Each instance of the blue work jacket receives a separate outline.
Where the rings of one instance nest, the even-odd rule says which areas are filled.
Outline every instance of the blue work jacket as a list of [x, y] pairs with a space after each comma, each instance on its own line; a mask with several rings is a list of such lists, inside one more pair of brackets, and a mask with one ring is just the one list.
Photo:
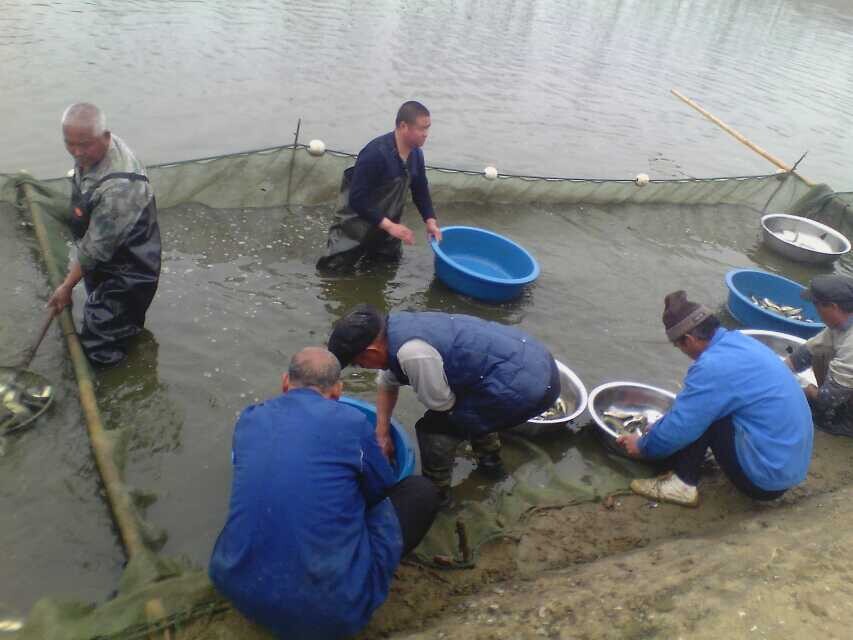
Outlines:
[[402, 553], [402, 536], [396, 512], [385, 492], [395, 483], [392, 469], [376, 443], [374, 428], [358, 409], [325, 398], [314, 390], [300, 388], [244, 410], [238, 420], [233, 437], [233, 479], [228, 519], [216, 542], [208, 570], [215, 587], [245, 615], [270, 629], [278, 636], [290, 639], [327, 639], [347, 637], [358, 632], [387, 597], [392, 576]]
[[711, 340], [708, 347], [689, 368], [684, 383], [671, 408], [638, 443], [641, 453], [647, 458], [664, 458], [682, 449], [699, 438], [712, 423], [730, 416], [735, 429], [735, 448], [739, 463], [747, 476], [756, 486], [767, 491], [784, 490], [805, 480], [812, 453], [813, 429], [811, 413], [804, 395], [792, 373], [776, 353], [757, 340], [739, 332], [718, 328]]

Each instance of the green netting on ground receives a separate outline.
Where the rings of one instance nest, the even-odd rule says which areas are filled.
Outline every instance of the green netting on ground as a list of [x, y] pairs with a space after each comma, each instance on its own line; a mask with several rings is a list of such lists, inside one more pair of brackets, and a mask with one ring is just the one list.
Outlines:
[[[605, 206], [630, 204], [658, 210], [668, 216], [674, 207], [719, 206], [742, 208], [748, 212], [787, 212], [813, 216], [847, 233], [852, 194], [835, 194], [824, 185], [810, 189], [796, 175], [784, 174], [750, 177], [653, 181], [642, 188], [630, 181], [501, 176], [493, 181], [476, 172], [431, 168], [427, 171], [434, 200], [439, 207], [470, 203], [526, 208], [536, 205], [576, 205]], [[416, 554], [423, 563], [464, 567], [476, 561], [479, 546], [496, 537], [519, 535], [527, 515], [539, 508], [597, 499], [626, 488], [625, 475], [639, 471], [634, 464], [608, 455], [609, 466], [583, 482], [563, 475], [553, 459], [553, 447], [515, 435], [506, 436], [503, 454], [513, 474], [506, 480], [493, 486], [479, 481], [464, 451], [460, 452], [460, 470], [471, 475], [455, 492], [460, 506], [442, 513]], [[333, 206], [344, 169], [354, 163], [354, 156], [332, 151], [315, 158], [299, 145], [149, 167], [149, 172], [163, 217], [190, 215], [190, 203], [221, 211], [278, 210], [310, 206]], [[98, 607], [44, 598], [34, 608], [20, 638], [74, 639], [147, 637], [148, 632], [166, 625], [175, 627], [216, 614], [224, 605], [209, 585], [204, 571], [158, 557], [153, 551], [163, 537], [138, 516], [138, 523], [152, 551], [133, 557], [114, 598]], [[61, 271], [67, 263], [70, 237], [62, 222], [68, 207], [69, 185], [68, 179], [36, 180], [26, 174], [0, 175], [0, 201], [14, 204], [25, 218], [36, 208], [44, 214], [49, 247]], [[121, 459], [124, 448], [121, 434], [116, 434], [115, 455]], [[151, 622], [166, 614], [166, 623]], [[58, 274], [49, 274], [55, 287]]]

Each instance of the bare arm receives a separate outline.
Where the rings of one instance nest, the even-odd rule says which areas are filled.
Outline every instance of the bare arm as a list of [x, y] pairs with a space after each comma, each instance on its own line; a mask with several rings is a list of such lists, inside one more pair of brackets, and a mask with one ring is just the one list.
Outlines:
[[390, 421], [399, 396], [399, 387], [393, 386], [384, 386], [380, 385], [378, 389], [376, 407], [377, 407], [376, 436], [379, 444], [386, 456], [391, 457], [394, 451], [394, 447], [390, 432]]
[[82, 269], [80, 263], [76, 260], [71, 263], [69, 271], [63, 283], [59, 285], [47, 302], [47, 307], [52, 309], [54, 314], [59, 313], [63, 308], [71, 303], [71, 294], [74, 287], [83, 277]]

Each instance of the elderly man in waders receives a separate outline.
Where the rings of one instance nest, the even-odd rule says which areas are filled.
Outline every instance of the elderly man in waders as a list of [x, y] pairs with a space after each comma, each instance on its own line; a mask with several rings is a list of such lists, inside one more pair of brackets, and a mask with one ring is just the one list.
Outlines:
[[410, 101], [403, 104], [397, 113], [395, 130], [372, 140], [359, 152], [355, 166], [344, 171], [336, 216], [328, 234], [326, 255], [318, 260], [317, 268], [324, 271], [336, 271], [350, 269], [364, 256], [385, 261], [398, 261], [402, 254], [402, 242], [412, 246], [415, 234], [401, 222], [407, 191], [411, 190], [412, 198], [425, 224], [428, 235], [441, 241], [441, 232], [438, 226], [430, 195], [421, 148], [426, 141], [431, 122], [428, 109], [418, 102]]
[[142, 331], [147, 310], [157, 290], [161, 261], [161, 246], [155, 199], [143, 166], [124, 142], [107, 129], [104, 115], [97, 106], [79, 102], [67, 108], [62, 117], [62, 130], [66, 148], [75, 160], [72, 181], [72, 195], [68, 221], [76, 244], [67, 276], [48, 301], [48, 306], [57, 313], [71, 302], [72, 289], [82, 278], [87, 293], [80, 336], [82, 346], [91, 363], [102, 366], [116, 365], [126, 357], [128, 341]]
[[479, 470], [493, 477], [506, 476], [501, 460], [499, 432], [520, 424], [550, 408], [560, 395], [560, 379], [555, 359], [543, 344], [517, 329], [467, 315], [432, 312], [395, 312], [386, 316], [370, 305], [363, 304], [355, 307], [335, 324], [329, 339], [329, 348], [344, 366], [351, 364], [379, 370], [376, 426], [377, 438], [388, 456], [394, 451], [389, 432], [391, 418], [401, 385], [410, 385], [427, 411], [415, 426], [421, 457], [423, 475], [433, 481], [441, 492], [443, 504], [450, 504], [452, 468], [457, 447], [463, 440], [470, 440]]
[[801, 293], [803, 298], [813, 302], [826, 328], [802, 345], [790, 355], [786, 362], [792, 370], [798, 372], [812, 366], [818, 386], [809, 385], [802, 389], [812, 408], [816, 427], [834, 435], [853, 436], [853, 329], [853, 278], [837, 275], [820, 275], [811, 280], [810, 287]]
[[756, 500], [766, 501], [780, 497], [787, 489], [805, 480], [811, 457], [813, 437], [811, 414], [798, 383], [778, 355], [759, 341], [740, 332], [726, 330], [708, 308], [688, 300], [683, 290], [666, 295], [663, 321], [669, 341], [695, 362], [689, 368], [683, 384], [669, 411], [644, 434], [621, 436], [617, 441], [632, 457], [661, 460], [663, 466], [673, 470], [657, 478], [633, 480], [630, 486], [634, 492], [652, 499], [693, 507], [699, 504], [698, 486], [701, 466], [710, 447], [719, 467], [740, 492]]

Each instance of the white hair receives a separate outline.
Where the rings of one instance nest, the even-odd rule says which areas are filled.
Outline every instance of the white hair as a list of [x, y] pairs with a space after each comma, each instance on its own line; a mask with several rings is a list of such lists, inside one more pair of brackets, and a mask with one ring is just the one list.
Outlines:
[[90, 103], [74, 103], [65, 109], [62, 116], [61, 123], [63, 127], [72, 124], [79, 126], [83, 126], [90, 127], [92, 134], [96, 136], [101, 136], [107, 130], [106, 121], [106, 117], [102, 110], [95, 105]]

